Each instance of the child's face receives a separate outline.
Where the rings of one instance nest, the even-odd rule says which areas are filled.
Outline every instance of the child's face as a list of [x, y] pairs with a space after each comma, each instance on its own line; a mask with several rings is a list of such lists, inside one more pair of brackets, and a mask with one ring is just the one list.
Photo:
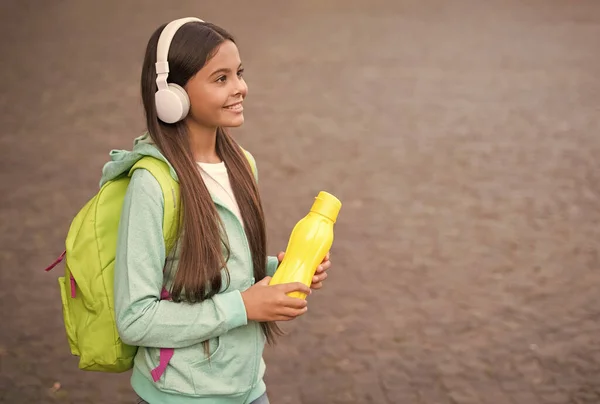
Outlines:
[[232, 41], [225, 41], [214, 55], [197, 74], [190, 79], [185, 87], [190, 99], [190, 112], [187, 118], [193, 120], [195, 124], [209, 128], [224, 127], [236, 127], [242, 125], [244, 121], [242, 102], [247, 94], [248, 88], [242, 76], [242, 65], [237, 47]]

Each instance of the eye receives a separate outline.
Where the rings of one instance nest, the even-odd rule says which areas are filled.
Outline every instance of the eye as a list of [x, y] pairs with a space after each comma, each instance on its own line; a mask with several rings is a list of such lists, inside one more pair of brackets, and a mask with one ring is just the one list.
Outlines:
[[217, 82], [218, 82], [222, 83], [226, 81], [226, 76], [224, 75], [220, 76], [219, 76], [216, 81]]
[[237, 76], [241, 78], [242, 77], [243, 77], [244, 70], [243, 68], [239, 70], [238, 69]]

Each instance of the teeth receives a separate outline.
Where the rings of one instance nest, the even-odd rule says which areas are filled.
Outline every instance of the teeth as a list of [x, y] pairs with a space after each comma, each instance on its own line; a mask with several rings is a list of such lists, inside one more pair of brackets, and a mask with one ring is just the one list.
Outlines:
[[241, 104], [237, 104], [230, 106], [224, 108], [229, 109], [233, 110], [240, 109], [242, 108], [242, 104], [240, 103]]

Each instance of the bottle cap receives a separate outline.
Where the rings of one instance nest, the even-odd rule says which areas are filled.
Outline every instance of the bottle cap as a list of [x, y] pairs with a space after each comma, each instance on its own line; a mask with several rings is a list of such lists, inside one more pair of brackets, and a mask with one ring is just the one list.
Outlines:
[[334, 196], [324, 191], [321, 191], [316, 198], [310, 210], [312, 212], [318, 213], [330, 219], [335, 223], [339, 212], [341, 208], [341, 202]]

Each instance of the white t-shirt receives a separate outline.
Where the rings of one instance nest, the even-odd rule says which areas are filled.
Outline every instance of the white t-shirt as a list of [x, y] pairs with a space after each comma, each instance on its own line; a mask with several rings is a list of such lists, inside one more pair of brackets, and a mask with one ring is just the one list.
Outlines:
[[227, 169], [224, 162], [214, 164], [198, 162], [197, 163], [201, 169], [200, 172], [203, 179], [210, 193], [215, 196], [221, 201], [239, 218], [240, 222], [243, 226], [243, 220], [229, 180]]

